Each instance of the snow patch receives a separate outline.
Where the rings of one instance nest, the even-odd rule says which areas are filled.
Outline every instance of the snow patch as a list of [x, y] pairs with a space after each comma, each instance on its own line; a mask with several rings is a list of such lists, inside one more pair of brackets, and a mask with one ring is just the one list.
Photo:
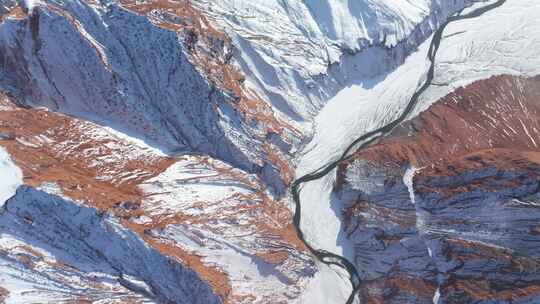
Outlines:
[[21, 170], [13, 163], [8, 153], [4, 148], [0, 147], [0, 207], [2, 207], [7, 200], [15, 194], [18, 187], [23, 183]]
[[346, 174], [346, 179], [353, 189], [356, 190], [361, 191], [366, 194], [372, 194], [379, 191], [385, 191], [384, 187], [386, 178], [388, 175], [387, 169], [386, 171], [384, 167], [374, 166], [364, 160], [355, 160], [348, 168]]
[[540, 30], [540, 2], [532, 0], [524, 0], [520, 1], [508, 1], [500, 7], [488, 12], [477, 18], [461, 20], [450, 24], [446, 29], [437, 56], [433, 85], [426, 90], [419, 100], [419, 105], [414, 112], [419, 113], [441, 98], [460, 87], [466, 86], [478, 80], [486, 79], [492, 76], [505, 74], [520, 76], [533, 77], [540, 74], [540, 40], [537, 34]]
[[344, 248], [338, 244], [338, 236], [341, 230], [342, 222], [341, 214], [334, 211], [336, 209], [341, 209], [337, 206], [331, 206], [332, 191], [336, 175], [335, 169], [324, 177], [302, 185], [300, 194], [302, 207], [301, 214], [301, 221], [300, 225], [305, 234], [306, 241], [315, 248], [321, 248], [342, 255], [344, 252]]
[[[140, 187], [144, 194], [153, 194], [143, 203], [143, 207], [149, 209], [149, 215], [153, 215], [173, 213], [181, 211], [185, 214], [195, 216], [202, 213], [215, 212], [222, 207], [220, 203], [229, 198], [235, 195], [249, 195], [252, 191], [239, 181], [226, 180], [204, 181], [205, 178], [219, 177], [219, 173], [208, 168], [200, 168], [194, 169], [190, 167], [195, 165], [197, 161], [196, 157], [189, 157], [182, 159], [172, 165], [165, 171], [159, 175], [144, 182]], [[203, 210], [198, 208], [193, 208], [193, 202], [205, 202], [208, 204]]]
[[441, 296], [440, 292], [440, 288], [439, 286], [435, 292], [433, 299], [433, 304], [438, 304], [439, 302], [440, 296]]
[[41, 1], [37, 0], [23, 0], [25, 6], [28, 10], [30, 12], [36, 7], [40, 4], [41, 4]]
[[416, 204], [415, 200], [414, 187], [414, 177], [418, 169], [415, 168], [411, 166], [406, 171], [403, 177], [403, 182], [407, 188], [408, 190], [410, 199], [413, 204]]
[[44, 182], [40, 184], [40, 185], [37, 189], [46, 193], [63, 197], [62, 190], [60, 186], [57, 183], [53, 182]]
[[351, 288], [349, 284], [346, 284], [347, 280], [339, 275], [337, 272], [325, 264], [319, 263], [318, 265], [319, 271], [317, 272], [304, 292], [303, 296], [300, 301], [300, 303], [318, 304], [327, 304], [330, 298], [333, 303], [346, 303], [347, 299], [351, 292]]

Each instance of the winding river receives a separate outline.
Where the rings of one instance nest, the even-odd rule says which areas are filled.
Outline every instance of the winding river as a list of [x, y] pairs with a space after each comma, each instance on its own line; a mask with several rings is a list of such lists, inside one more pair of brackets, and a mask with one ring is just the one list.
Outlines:
[[293, 220], [298, 236], [304, 243], [313, 255], [324, 264], [337, 266], [345, 270], [349, 275], [349, 279], [352, 286], [352, 291], [346, 303], [347, 304], [353, 304], [361, 284], [361, 279], [355, 266], [344, 257], [325, 250], [313, 248], [305, 239], [304, 234], [300, 226], [301, 218], [301, 209], [300, 192], [302, 184], [322, 178], [338, 166], [341, 162], [346, 160], [351, 157], [351, 151], [356, 151], [365, 148], [380, 138], [386, 135], [407, 118], [407, 117], [416, 106], [419, 98], [431, 84], [434, 76], [436, 56], [441, 42], [443, 33], [448, 24], [465, 19], [475, 18], [504, 4], [507, 0], [498, 0], [498, 1], [476, 9], [464, 15], [459, 14], [449, 17], [440, 27], [433, 36], [428, 53], [428, 58], [431, 63], [427, 75], [425, 83], [417, 89], [410, 99], [405, 109], [399, 117], [388, 124], [361, 136], [352, 142], [343, 153], [340, 158], [327, 164], [311, 173], [305, 175], [297, 179], [293, 182], [291, 190], [293, 199], [295, 204], [295, 212]]

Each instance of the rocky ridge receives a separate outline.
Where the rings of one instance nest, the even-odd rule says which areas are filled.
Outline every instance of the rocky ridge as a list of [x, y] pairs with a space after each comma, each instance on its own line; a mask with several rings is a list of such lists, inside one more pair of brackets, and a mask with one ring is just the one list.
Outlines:
[[[367, 120], [382, 123], [394, 113], [391, 104], [405, 98], [424, 72], [402, 63], [409, 57], [422, 57], [424, 42], [448, 17], [472, 3], [468, 1], [425, 1], [393, 8], [384, 0], [358, 2], [354, 9], [334, 0], [314, 2], [234, 1], [234, 12], [227, 11], [230, 1], [144, 1], [0, 1], [0, 143], [12, 160], [6, 162], [16, 184], [23, 184], [4, 205], [0, 217], [0, 302], [12, 303], [21, 300], [158, 303], [340, 303], [349, 286], [343, 274], [317, 262], [296, 234], [286, 190], [295, 178], [294, 165], [298, 150], [311, 138], [314, 118], [340, 91], [360, 84], [366, 91], [386, 91], [387, 95], [365, 95], [387, 118], [366, 110]], [[339, 169], [337, 194], [346, 202], [343, 233], [355, 244], [353, 260], [364, 280], [360, 294], [367, 303], [513, 301], [534, 301], [537, 297], [535, 251], [539, 227], [535, 225], [538, 133], [537, 78], [498, 76], [455, 91], [417, 118], [401, 126], [376, 146], [362, 152]], [[525, 34], [492, 47], [510, 67], [519, 55], [508, 54]], [[469, 50], [460, 43], [468, 60], [487, 48], [483, 45]], [[373, 87], [384, 81], [405, 83], [393, 90]], [[315, 191], [313, 205], [324, 200], [325, 193]], [[314, 140], [303, 154], [324, 145]], [[533, 15], [534, 5], [526, 1], [520, 3]], [[156, 278], [152, 264], [168, 279]], [[269, 26], [268, 14], [275, 14], [278, 21]], [[451, 40], [469, 32], [447, 34]], [[532, 31], [527, 21], [518, 30]], [[116, 243], [111, 252], [103, 243]], [[497, 71], [492, 62], [483, 69]], [[453, 82], [436, 84], [451, 87]], [[328, 160], [319, 157], [317, 165]]]
[[496, 76], [459, 89], [443, 98], [417, 117], [403, 124], [383, 140], [360, 152], [340, 167], [338, 174], [338, 196], [346, 202], [344, 232], [354, 245], [354, 261], [364, 280], [360, 293], [366, 303], [399, 303], [403, 301], [418, 303], [462, 303], [504, 301], [519, 303], [532, 303], [540, 297], [538, 293], [538, 257], [536, 252], [539, 242], [536, 223], [540, 185], [539, 146], [539, 79], [508, 76]]

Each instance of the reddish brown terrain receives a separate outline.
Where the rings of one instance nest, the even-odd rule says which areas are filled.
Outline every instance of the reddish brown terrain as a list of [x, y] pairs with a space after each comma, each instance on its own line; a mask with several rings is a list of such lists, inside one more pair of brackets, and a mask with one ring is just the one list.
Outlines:
[[257, 129], [261, 129], [257, 140], [261, 140], [263, 150], [266, 154], [267, 160], [272, 166], [276, 166], [286, 186], [290, 185], [294, 176], [292, 167], [285, 153], [265, 140], [268, 136], [277, 135], [284, 137], [294, 137], [298, 139], [302, 137], [302, 132], [284, 120], [277, 118], [270, 105], [253, 91], [243, 85], [245, 78], [239, 70], [230, 62], [234, 46], [227, 35], [217, 30], [207, 17], [186, 0], [172, 2], [165, 0], [154, 0], [141, 3], [131, 0], [123, 0], [119, 2], [126, 8], [138, 14], [146, 16], [156, 25], [172, 31], [181, 33], [193, 63], [218, 87], [234, 95], [235, 102], [233, 106], [249, 124], [255, 124]]
[[[530, 304], [540, 299], [540, 85], [534, 49], [540, 5], [531, 1], [418, 0], [392, 4], [390, 0], [333, 1], [165, 0], [0, 0], [0, 303], [340, 304], [357, 302], [379, 304], [503, 303]], [[416, 112], [418, 104], [432, 104], [425, 111], [403, 122], [403, 117]], [[362, 145], [351, 157], [340, 157], [344, 151]]]
[[[228, 275], [219, 269], [219, 265], [203, 263], [204, 257], [196, 252], [187, 251], [174, 241], [158, 235], [152, 235], [151, 231], [164, 229], [168, 226], [190, 224], [199, 226], [203, 229], [219, 230], [222, 222], [234, 222], [242, 219], [242, 224], [237, 223], [233, 229], [255, 235], [265, 243], [255, 249], [254, 254], [268, 263], [275, 265], [307, 262], [295, 259], [290, 252], [307, 252], [304, 244], [297, 239], [288, 209], [270, 197], [257, 178], [206, 157], [169, 157], [143, 146], [137, 146], [104, 127], [43, 109], [27, 109], [16, 106], [5, 94], [1, 100], [0, 122], [1, 145], [7, 149], [14, 161], [23, 171], [25, 185], [36, 187], [52, 183], [64, 197], [80, 202], [121, 219], [126, 227], [138, 233], [149, 244], [163, 254], [177, 259], [187, 266], [197, 271], [202, 278], [210, 284], [226, 303], [239, 303], [244, 296], [235, 294], [228, 282]], [[192, 177], [183, 180], [194, 183], [230, 180], [250, 189], [250, 193], [232, 193], [221, 201], [192, 201], [187, 209], [207, 210], [212, 205], [220, 208], [213, 212], [207, 212], [197, 215], [184, 214], [181, 210], [151, 210], [161, 201], [151, 198], [158, 193], [144, 192], [140, 186], [153, 180], [160, 183], [157, 177], [176, 162], [188, 162], [184, 168], [194, 172], [210, 170], [216, 172], [214, 177]], [[136, 218], [149, 217], [144, 223], [139, 223]]]
[[385, 139], [374, 146], [361, 152], [362, 158], [376, 163], [393, 162], [400, 164], [409, 163], [417, 167], [432, 165], [440, 161], [445, 162], [484, 150], [503, 148], [524, 152], [529, 151], [540, 151], [540, 117], [540, 77], [526, 78], [502, 75], [476, 82], [464, 88], [459, 88], [436, 103], [411, 121], [404, 123]]
[[[526, 78], [510, 76], [496, 76], [459, 89], [440, 100], [416, 118], [401, 125], [381, 141], [358, 153], [340, 166], [338, 194], [343, 198], [358, 197], [349, 203], [345, 213], [347, 235], [358, 245], [355, 250], [357, 267], [368, 278], [363, 284], [360, 292], [366, 303], [399, 303], [404, 297], [415, 303], [430, 303], [434, 295], [451, 303], [469, 303], [481, 301], [523, 301], [540, 293], [540, 283], [536, 278], [540, 267], [537, 248], [540, 243], [537, 220], [540, 182], [540, 77]], [[353, 178], [354, 172], [383, 175], [385, 182], [369, 188]], [[416, 168], [408, 184], [405, 169], [410, 166]], [[519, 280], [519, 276], [527, 276], [528, 280]], [[401, 244], [409, 244], [400, 250]]]
[[[187, 1], [119, 1], [128, 13], [146, 17], [157, 29], [151, 31], [171, 31], [178, 36], [190, 64], [211, 83], [211, 91], [227, 92], [233, 102], [234, 111], [255, 131], [251, 139], [261, 143], [261, 172], [248, 173], [215, 158], [203, 155], [184, 155], [172, 156], [97, 123], [38, 107], [28, 107], [23, 100], [24, 96], [15, 97], [8, 92], [0, 94], [0, 145], [6, 149], [13, 161], [22, 171], [24, 184], [56, 194], [120, 220], [123, 227], [132, 231], [158, 252], [195, 271], [212, 289], [224, 303], [252, 303], [263, 298], [281, 304], [285, 298], [298, 296], [314, 270], [314, 264], [303, 242], [298, 239], [292, 221], [292, 213], [287, 204], [273, 193], [283, 190], [294, 179], [289, 157], [268, 138], [274, 137], [301, 136], [299, 131], [277, 118], [268, 104], [243, 85], [244, 77], [230, 62], [233, 47], [229, 38], [215, 29], [209, 21]], [[90, 34], [89, 25], [79, 11], [47, 1], [30, 13], [26, 7], [9, 2], [0, 22], [20, 23], [20, 33], [30, 31], [34, 53], [48, 81], [59, 92], [48, 63], [43, 62], [39, 53], [47, 52], [47, 31], [55, 31], [54, 25], [47, 29], [47, 20], [54, 19], [58, 22], [66, 22], [67, 26], [97, 58], [98, 63], [117, 80], [110, 54]], [[257, 273], [250, 273], [220, 257], [229, 246], [243, 257], [264, 268], [265, 275], [272, 274], [280, 288], [267, 288]], [[6, 47], [6, 54], [19, 53], [13, 58], [4, 60], [5, 67], [17, 72], [12, 76], [31, 82], [31, 60], [22, 55], [24, 41]], [[169, 230], [181, 231], [197, 245], [186, 245], [165, 233]], [[270, 173], [274, 189], [269, 191], [264, 180]], [[106, 11], [98, 2], [88, 1], [88, 5]], [[21, 94], [35, 94], [32, 88], [24, 87]], [[217, 103], [210, 111], [223, 111]], [[43, 260], [24, 248], [25, 254]], [[182, 200], [183, 193], [189, 193], [190, 200]], [[267, 290], [254, 294], [250, 288]], [[29, 216], [24, 219], [31, 223], [36, 219]], [[213, 184], [219, 189], [213, 195]], [[58, 97], [53, 106], [58, 110]], [[54, 269], [54, 263], [46, 266]], [[206, 189], [198, 184], [209, 185]]]

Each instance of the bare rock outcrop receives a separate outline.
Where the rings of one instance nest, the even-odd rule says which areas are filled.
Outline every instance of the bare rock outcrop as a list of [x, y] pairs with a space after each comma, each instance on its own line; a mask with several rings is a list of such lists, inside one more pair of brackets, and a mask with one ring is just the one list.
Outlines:
[[[354, 245], [354, 261], [364, 281], [359, 292], [366, 303], [484, 303], [494, 302], [532, 303], [540, 298], [538, 251], [540, 247], [537, 219], [540, 214], [540, 143], [539, 123], [540, 80], [536, 78], [524, 78], [509, 76], [496, 76], [459, 89], [440, 100], [416, 118], [404, 123], [380, 142], [355, 154], [353, 158], [340, 167], [338, 194], [342, 199], [349, 202], [344, 212], [345, 230], [349, 239]], [[378, 175], [378, 180], [366, 186], [365, 176]]]

